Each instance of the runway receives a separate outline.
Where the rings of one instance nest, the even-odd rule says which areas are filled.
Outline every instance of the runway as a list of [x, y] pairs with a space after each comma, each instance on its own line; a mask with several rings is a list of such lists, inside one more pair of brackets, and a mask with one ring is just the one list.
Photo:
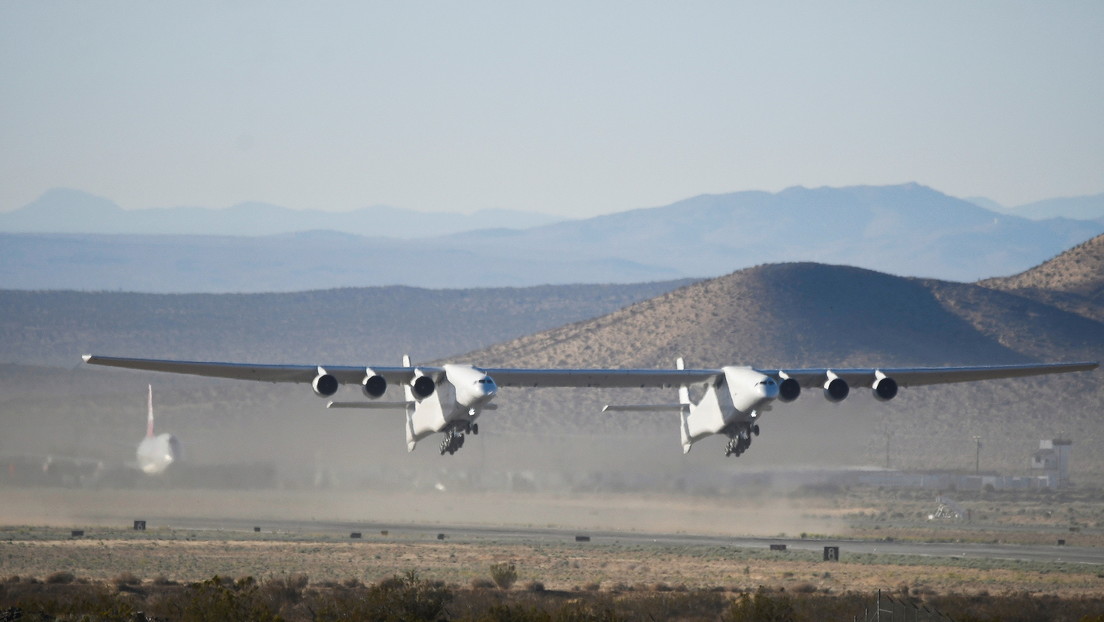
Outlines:
[[959, 559], [972, 559], [1075, 563], [1079, 564], [1104, 565], [1104, 549], [1058, 545], [1030, 545], [963, 543], [937, 543], [835, 539], [737, 537], [676, 533], [650, 533], [602, 530], [572, 530], [525, 527], [495, 527], [472, 525], [438, 525], [337, 521], [251, 521], [239, 518], [213, 519], [169, 517], [148, 523], [148, 529], [165, 528], [181, 530], [218, 530], [245, 534], [274, 533], [308, 540], [312, 537], [344, 538], [357, 531], [363, 539], [445, 540], [468, 544], [483, 541], [500, 543], [557, 544], [572, 543], [580, 546], [657, 544], [681, 547], [725, 547], [756, 550], [770, 550], [772, 545], [783, 545], [789, 551], [808, 551], [821, 555], [826, 547], [839, 547], [840, 561], [846, 561], [848, 555], [891, 555]]

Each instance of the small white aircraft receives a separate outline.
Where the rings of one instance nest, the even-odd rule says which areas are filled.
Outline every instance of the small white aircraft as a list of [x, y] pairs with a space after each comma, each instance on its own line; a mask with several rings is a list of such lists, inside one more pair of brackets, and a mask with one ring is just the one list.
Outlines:
[[[679, 413], [681, 441], [684, 454], [696, 442], [716, 433], [730, 438], [724, 454], [740, 456], [750, 446], [752, 437], [759, 434], [759, 418], [778, 401], [786, 403], [794, 401], [804, 388], [821, 390], [828, 401], [837, 403], [848, 397], [851, 386], [869, 388], [878, 401], [892, 400], [902, 387], [1020, 377], [1093, 370], [1099, 366], [1096, 362], [930, 368], [799, 369], [756, 369], [731, 365], [717, 369], [685, 369], [681, 358], [674, 369], [552, 369], [482, 368], [469, 365], [413, 366], [406, 356], [401, 367], [367, 367], [303, 365], [265, 365], [107, 357], [88, 354], [83, 356], [85, 363], [142, 370], [269, 382], [310, 383], [316, 396], [328, 399], [336, 394], [341, 384], [359, 385], [368, 401], [327, 403], [329, 408], [385, 408], [405, 410], [407, 448], [412, 451], [418, 441], [438, 432], [444, 434], [440, 452], [452, 454], [463, 446], [466, 433], [479, 434], [476, 420], [482, 411], [496, 408], [491, 402], [501, 387], [673, 388], [678, 390], [678, 404], [606, 406], [605, 410], [670, 411]], [[389, 386], [402, 386], [403, 400], [381, 401]], [[691, 398], [692, 387], [701, 397]]]
[[138, 468], [143, 472], [150, 475], [155, 475], [164, 472], [171, 464], [179, 459], [181, 455], [181, 447], [177, 438], [171, 434], [165, 433], [154, 435], [154, 418], [152, 398], [152, 385], [149, 386], [147, 428], [146, 435], [139, 443], [136, 454]]

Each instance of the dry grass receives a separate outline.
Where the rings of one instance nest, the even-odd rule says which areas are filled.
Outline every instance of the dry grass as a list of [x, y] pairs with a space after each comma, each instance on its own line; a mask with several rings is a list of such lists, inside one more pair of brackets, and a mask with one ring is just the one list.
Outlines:
[[519, 586], [541, 586], [542, 590], [600, 591], [753, 590], [760, 586], [799, 592], [868, 591], [906, 587], [920, 594], [1032, 592], [1068, 596], [1104, 596], [1104, 579], [1097, 567], [1055, 563], [989, 562], [980, 559], [977, 565], [943, 565], [930, 559], [847, 555], [838, 563], [820, 561], [810, 552], [792, 551], [776, 553], [734, 547], [573, 543], [557, 544], [388, 538], [366, 539], [355, 543], [321, 535], [285, 542], [264, 534], [185, 536], [181, 533], [150, 531], [141, 540], [124, 531], [97, 530], [94, 537], [73, 540], [64, 530], [26, 529], [20, 532], [5, 528], [0, 548], [5, 574], [26, 579], [52, 577], [63, 567], [77, 577], [119, 585], [135, 585], [139, 579], [187, 583], [215, 576], [253, 576], [263, 580], [306, 575], [313, 582], [376, 582], [409, 569], [455, 586], [487, 585], [492, 565], [506, 563], [516, 566]]

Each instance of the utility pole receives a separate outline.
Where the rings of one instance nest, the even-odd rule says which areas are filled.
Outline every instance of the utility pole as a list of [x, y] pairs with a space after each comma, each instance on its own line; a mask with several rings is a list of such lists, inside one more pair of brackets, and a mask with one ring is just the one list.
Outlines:
[[975, 473], [976, 475], [980, 473], [980, 458], [981, 436], [975, 435], [971, 438], [973, 438], [976, 444], [975, 469]]

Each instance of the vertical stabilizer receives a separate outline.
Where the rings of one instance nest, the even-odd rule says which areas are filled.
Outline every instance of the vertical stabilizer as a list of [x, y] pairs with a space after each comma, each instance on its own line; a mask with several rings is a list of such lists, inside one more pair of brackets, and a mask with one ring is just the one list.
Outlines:
[[[687, 385], [680, 385], [678, 392], [679, 394], [679, 402], [681, 407], [679, 412], [680, 420], [680, 433], [683, 452], [685, 454], [689, 453], [692, 443], [689, 433], [688, 424], [688, 418], [690, 407], [689, 391]], [[682, 356], [676, 359], [676, 368], [680, 370], [686, 369]]]
[[412, 452], [415, 448], [417, 440], [415, 437], [413, 426], [413, 406], [408, 405], [406, 408], [406, 436], [408, 452]]
[[[405, 409], [406, 419], [406, 437], [408, 452], [414, 451], [417, 441], [413, 426], [413, 418], [415, 403], [413, 392], [410, 383], [404, 383], [404, 395], [406, 403]], [[404, 354], [402, 363], [404, 367], [410, 368], [411, 363], [409, 354]]]
[[154, 418], [152, 400], [152, 384], [149, 385], [148, 402], [147, 430], [146, 437], [151, 439], [154, 435]]

